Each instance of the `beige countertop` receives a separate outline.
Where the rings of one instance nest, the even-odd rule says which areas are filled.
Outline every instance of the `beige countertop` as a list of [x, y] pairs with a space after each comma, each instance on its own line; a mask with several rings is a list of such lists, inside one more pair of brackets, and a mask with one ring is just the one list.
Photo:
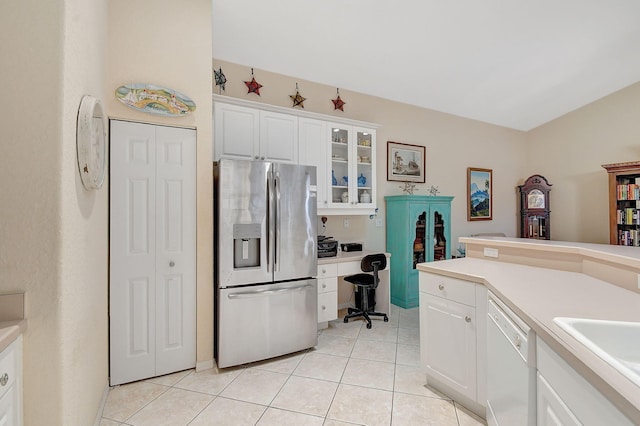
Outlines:
[[[640, 294], [631, 291], [579, 272], [572, 272], [473, 258], [463, 258], [451, 260], [419, 264], [417, 269], [483, 284], [494, 293], [512, 309], [551, 347], [578, 372], [633, 421], [640, 424], [640, 388], [572, 337], [552, 321], [554, 317], [572, 317], [640, 322]], [[593, 255], [602, 247], [603, 256], [617, 256], [618, 251], [627, 247], [588, 245], [569, 246], [573, 243], [548, 243], [538, 246], [563, 250], [590, 250], [589, 255]], [[638, 254], [623, 250], [624, 257], [640, 261]], [[500, 244], [516, 244], [520, 242], [502, 239]]]
[[21, 334], [27, 329], [27, 321], [24, 314], [25, 301], [24, 293], [13, 293], [9, 294], [0, 294], [0, 352], [8, 346]]

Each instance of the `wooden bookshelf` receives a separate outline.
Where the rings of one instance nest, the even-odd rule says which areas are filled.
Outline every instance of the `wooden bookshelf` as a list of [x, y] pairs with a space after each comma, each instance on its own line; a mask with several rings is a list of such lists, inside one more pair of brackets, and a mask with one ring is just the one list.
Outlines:
[[615, 163], [601, 165], [607, 170], [609, 177], [609, 210], [610, 244], [619, 245], [640, 246], [640, 161], [632, 161], [634, 162]]

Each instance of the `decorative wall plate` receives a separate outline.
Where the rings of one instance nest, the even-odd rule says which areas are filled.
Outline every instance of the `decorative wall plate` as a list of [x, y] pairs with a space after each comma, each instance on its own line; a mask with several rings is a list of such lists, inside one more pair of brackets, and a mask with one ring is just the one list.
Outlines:
[[121, 102], [131, 108], [142, 112], [165, 116], [183, 116], [189, 114], [196, 109], [196, 104], [191, 98], [172, 89], [154, 85], [141, 83], [135, 83], [118, 87], [115, 92], [116, 98]]

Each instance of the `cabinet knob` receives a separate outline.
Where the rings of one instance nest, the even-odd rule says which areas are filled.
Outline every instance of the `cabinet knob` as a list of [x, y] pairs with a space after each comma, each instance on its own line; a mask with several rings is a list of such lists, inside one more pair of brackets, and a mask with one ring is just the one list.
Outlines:
[[465, 321], [468, 323], [472, 322], [471, 321], [471, 317], [467, 316], [465, 316]]
[[266, 158], [263, 156], [259, 158], [262, 160], [263, 160]]
[[521, 343], [522, 343], [519, 335], [516, 335], [515, 338], [515, 345], [517, 349], [520, 349], [521, 347]]
[[9, 381], [9, 377], [7, 373], [4, 373], [0, 378], [0, 384], [1, 386], [5, 386], [8, 382]]
[[323, 289], [326, 288], [326, 284], [323, 284], [322, 287]]
[[326, 310], [326, 306], [323, 305], [322, 308], [323, 311]]
[[259, 160], [259, 155], [258, 157], [257, 155], [253, 158], [257, 160], [258, 158]]
[[322, 271], [323, 275], [324, 274], [326, 273], [326, 269], [323, 268]]
[[175, 262], [174, 261], [170, 261], [169, 264], [170, 267], [174, 267], [175, 266]]
[[439, 284], [438, 288], [440, 289], [438, 290], [442, 290], [441, 291], [445, 289], [443, 288], [445, 288], [443, 284]]
[[327, 200], [324, 200], [324, 203], [325, 205], [329, 203], [328, 202]]

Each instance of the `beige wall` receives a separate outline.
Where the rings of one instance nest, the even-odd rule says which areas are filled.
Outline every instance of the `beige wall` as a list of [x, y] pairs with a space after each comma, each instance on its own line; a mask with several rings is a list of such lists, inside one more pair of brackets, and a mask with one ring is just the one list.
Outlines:
[[3, 34], [12, 35], [2, 43], [3, 71], [1, 82], [4, 95], [12, 100], [0, 106], [4, 136], [0, 158], [0, 196], [2, 203], [0, 226], [0, 292], [26, 291], [28, 327], [24, 337], [24, 408], [26, 425], [84, 425], [93, 423], [106, 384], [107, 374], [107, 276], [107, 218], [106, 214], [107, 188], [92, 192], [85, 191], [80, 183], [75, 152], [75, 125], [78, 106], [83, 93], [104, 98], [103, 88], [104, 50], [106, 38], [106, 0], [89, 3], [77, 0], [43, 2], [30, 0], [14, 3], [0, 15]]
[[640, 159], [640, 142], [638, 138], [640, 131], [640, 83], [637, 83], [528, 132], [527, 137], [527, 163], [528, 175], [538, 173], [544, 175], [553, 185], [550, 197], [553, 239], [607, 244], [609, 240], [608, 215], [608, 176], [601, 164], [634, 161]]
[[[107, 113], [110, 117], [142, 122], [191, 127], [197, 128], [197, 362], [204, 368], [213, 361], [213, 216], [212, 147], [212, 110], [211, 95], [212, 91], [211, 48], [211, 2], [207, 0], [191, 0], [186, 8], [184, 3], [171, 0], [110, 0], [108, 20], [110, 26], [108, 42], [106, 85]], [[162, 117], [139, 112], [129, 108], [116, 100], [113, 94], [117, 87], [129, 83], [150, 83], [172, 88], [192, 98], [197, 106], [193, 113], [183, 117]]]
[[[210, 1], [199, 0], [184, 8], [172, 1], [108, 1], [58, 0], [46, 2], [25, 0], [4, 8], [0, 20], [5, 38], [0, 48], [5, 62], [1, 81], [3, 94], [12, 101], [0, 104], [4, 137], [0, 159], [0, 292], [26, 291], [28, 328], [24, 336], [24, 408], [26, 425], [88, 425], [94, 422], [108, 380], [108, 181], [100, 190], [88, 192], [83, 188], [77, 170], [75, 132], [78, 105], [83, 95], [90, 94], [101, 98], [108, 114], [134, 120], [170, 123], [198, 128], [198, 359], [206, 363], [212, 360], [212, 285], [211, 102], [211, 54]], [[112, 100], [116, 85], [136, 81], [163, 84], [190, 95], [199, 107], [192, 116], [175, 120], [162, 120], [130, 110]], [[161, 22], [170, 19], [174, 36], [159, 44], [156, 32], [150, 31], [144, 21]]]
[[[525, 179], [525, 133], [451, 115], [357, 93], [340, 88], [340, 96], [346, 103], [344, 112], [335, 110], [331, 101], [336, 95], [336, 88], [255, 69], [255, 79], [264, 86], [260, 91], [261, 95], [249, 94], [243, 80], [250, 80], [250, 68], [219, 60], [214, 53], [214, 68], [222, 68], [228, 80], [223, 95], [287, 107], [293, 106], [289, 96], [295, 94], [295, 86], [298, 81], [301, 95], [308, 99], [303, 103], [307, 111], [371, 122], [381, 125], [377, 132], [378, 205], [380, 218], [385, 219], [384, 195], [401, 194], [400, 183], [386, 181], [387, 140], [425, 146], [427, 154], [427, 175], [426, 184], [418, 184], [416, 194], [426, 195], [431, 185], [437, 186], [441, 195], [453, 195], [452, 240], [456, 242], [458, 237], [480, 232], [503, 232], [510, 236], [517, 236], [516, 207], [516, 186], [519, 180]], [[468, 222], [466, 211], [466, 173], [469, 166], [493, 169], [493, 221]], [[385, 250], [385, 240], [384, 227], [378, 228], [368, 216], [349, 216], [350, 228], [343, 228], [343, 216], [331, 216], [328, 221], [326, 234], [336, 237], [343, 241], [362, 241], [364, 236], [366, 248], [373, 250]], [[220, 94], [220, 88], [216, 86], [213, 93]]]

